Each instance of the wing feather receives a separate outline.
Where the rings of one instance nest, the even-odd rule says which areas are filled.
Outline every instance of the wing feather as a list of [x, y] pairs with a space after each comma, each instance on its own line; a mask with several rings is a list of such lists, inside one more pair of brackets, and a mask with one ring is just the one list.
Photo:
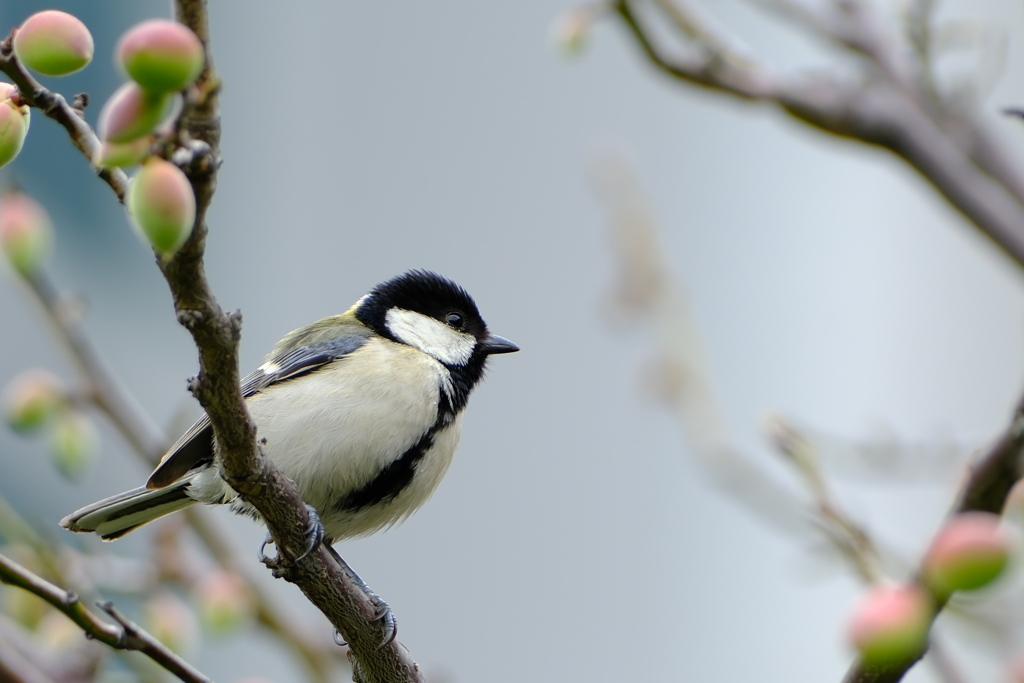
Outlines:
[[[285, 351], [271, 358], [259, 368], [245, 377], [241, 383], [242, 395], [247, 398], [264, 390], [274, 384], [293, 379], [321, 368], [328, 364], [342, 359], [363, 345], [371, 335], [368, 329], [366, 332], [320, 342]], [[214, 454], [213, 443], [213, 431], [209, 416], [205, 414], [171, 446], [147, 481], [146, 488], [156, 489], [168, 486], [196, 467], [212, 460]]]

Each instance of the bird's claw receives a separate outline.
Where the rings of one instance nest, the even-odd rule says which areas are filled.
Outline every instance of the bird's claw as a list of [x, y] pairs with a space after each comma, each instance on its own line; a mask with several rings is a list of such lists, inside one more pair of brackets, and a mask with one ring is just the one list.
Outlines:
[[274, 543], [273, 537], [268, 531], [261, 544], [257, 555], [258, 559], [261, 563], [268, 564], [274, 560], [265, 553], [265, 548], [270, 544]]
[[[369, 599], [373, 604], [376, 610], [374, 621], [382, 621], [384, 629], [384, 637], [378, 647], [379, 649], [387, 646], [394, 641], [397, 635], [397, 621], [389, 605], [366, 584], [331, 545], [326, 546], [328, 551], [346, 572], [352, 580]], [[339, 646], [348, 645], [335, 629], [334, 640]]]
[[306, 546], [302, 554], [298, 557], [296, 561], [300, 561], [308, 556], [313, 552], [323, 543], [325, 536], [325, 530], [318, 513], [313, 507], [307, 504], [308, 522], [305, 532], [306, 534]]
[[[296, 558], [296, 562], [304, 559], [312, 553], [325, 541], [325, 529], [315, 508], [307, 504], [308, 522], [305, 530], [306, 544], [302, 553]], [[258, 559], [265, 564], [279, 564], [280, 556], [271, 559], [265, 552], [267, 546], [276, 542], [269, 530], [258, 549]]]
[[[389, 605], [378, 596], [370, 591], [368, 595], [374, 603], [378, 610], [378, 614], [373, 619], [384, 623], [384, 637], [377, 649], [382, 649], [394, 641], [397, 635], [397, 621]], [[344, 640], [339, 631], [335, 628], [332, 635], [334, 643], [340, 647], [344, 647], [348, 646], [348, 642]]]
[[382, 599], [371, 591], [370, 596], [379, 610], [375, 619], [382, 622], [384, 627], [384, 637], [382, 641], [378, 646], [378, 649], [382, 649], [394, 641], [397, 635], [397, 621], [389, 605]]

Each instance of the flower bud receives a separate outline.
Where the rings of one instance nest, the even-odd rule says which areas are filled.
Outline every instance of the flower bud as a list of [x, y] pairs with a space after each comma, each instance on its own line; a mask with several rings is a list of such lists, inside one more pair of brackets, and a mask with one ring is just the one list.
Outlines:
[[23, 372], [10, 381], [4, 393], [4, 410], [7, 423], [15, 431], [26, 433], [37, 430], [53, 417], [62, 402], [63, 394], [59, 380], [51, 373], [42, 369], [32, 369]]
[[126, 204], [134, 225], [138, 231], [155, 250], [164, 255], [172, 254], [180, 248], [191, 234], [196, 214], [196, 202], [192, 188], [185, 174], [174, 164], [158, 158], [151, 158], [142, 167], [132, 182], [128, 192]]
[[1007, 680], [1011, 683], [1024, 683], [1024, 654], [1018, 653], [1010, 658], [1006, 663]]
[[923, 571], [925, 582], [938, 595], [944, 596], [959, 590], [974, 590], [987, 585], [1000, 575], [1008, 563], [1013, 544], [1012, 537], [997, 515], [980, 512], [967, 512], [952, 517], [937, 534], [924, 558]]
[[[53, 612], [46, 603], [27, 591], [13, 588], [0, 591], [0, 611], [4, 616], [30, 631], [37, 629], [48, 613]], [[45, 577], [48, 573], [46, 564], [40, 556], [38, 549], [26, 542], [16, 542], [11, 539], [5, 539], [3, 550], [4, 555], [31, 572]]]
[[556, 18], [551, 27], [550, 36], [552, 42], [557, 49], [567, 56], [576, 56], [585, 48], [592, 25], [592, 13], [583, 7], [566, 11]]
[[160, 19], [154, 19], [137, 24], [122, 36], [116, 48], [116, 61], [129, 77], [147, 91], [160, 92], [179, 91], [192, 84], [200, 74], [205, 64], [205, 56], [202, 43], [190, 29], [175, 21]]
[[11, 191], [0, 198], [0, 245], [14, 269], [23, 277], [28, 277], [42, 265], [52, 250], [53, 238], [53, 226], [47, 213], [34, 199], [18, 191]]
[[5, 165], [14, 159], [20, 152], [29, 129], [30, 121], [30, 108], [26, 105], [18, 103], [11, 99], [18, 89], [9, 83], [0, 83], [0, 166]]
[[67, 13], [55, 10], [47, 10], [31, 15], [15, 33], [13, 41], [13, 49], [19, 61], [31, 70], [47, 75], [58, 76], [70, 74], [83, 68], [91, 61], [94, 51], [93, 39], [87, 27], [77, 18]]
[[910, 659], [923, 650], [926, 644], [932, 609], [928, 599], [922, 591], [914, 585], [877, 587], [862, 599], [848, 622], [847, 631], [849, 640], [867, 662], [880, 665]]
[[52, 653], [68, 653], [81, 646], [82, 630], [75, 622], [67, 618], [67, 615], [54, 609], [48, 609], [36, 629], [35, 638]]
[[149, 632], [176, 653], [187, 655], [197, 647], [198, 625], [191, 609], [180, 599], [174, 595], [166, 592], [157, 595], [149, 600], [143, 605], [144, 621]]
[[130, 142], [148, 135], [153, 132], [170, 111], [171, 97], [164, 93], [152, 93], [144, 91], [138, 84], [129, 82], [123, 85], [110, 97], [101, 110], [97, 124], [98, 134], [101, 140], [116, 143]]
[[255, 610], [252, 594], [247, 584], [235, 573], [223, 571], [216, 571], [206, 574], [198, 586], [198, 596], [200, 615], [203, 623], [213, 632], [226, 633], [237, 629], [251, 620]]
[[92, 422], [87, 416], [76, 410], [65, 410], [58, 415], [51, 436], [50, 450], [53, 462], [59, 472], [66, 478], [72, 481], [77, 481], [84, 475], [95, 458], [99, 441], [98, 434]]
[[121, 143], [116, 143], [108, 141], [102, 141], [94, 159], [94, 165], [105, 167], [127, 167], [137, 165], [149, 155], [152, 140], [147, 136], [129, 142]]

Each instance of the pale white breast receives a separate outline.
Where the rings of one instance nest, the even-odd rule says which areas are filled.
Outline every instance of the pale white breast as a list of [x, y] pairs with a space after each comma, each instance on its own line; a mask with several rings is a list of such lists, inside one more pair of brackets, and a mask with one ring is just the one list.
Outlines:
[[[436, 422], [441, 382], [450, 382], [446, 369], [434, 359], [410, 347], [374, 337], [356, 353], [308, 375], [274, 385], [247, 401], [266, 455], [297, 484], [305, 501], [319, 510], [328, 533], [334, 540], [372, 532], [402, 519], [426, 501], [442, 478], [457, 447], [461, 424], [460, 418], [436, 434], [433, 447], [418, 463], [414, 480], [387, 504], [352, 512], [333, 509], [344, 494], [364, 487], [389, 464], [418, 442]], [[193, 482], [192, 496], [200, 500], [221, 502], [229, 491], [219, 477], [205, 476]]]

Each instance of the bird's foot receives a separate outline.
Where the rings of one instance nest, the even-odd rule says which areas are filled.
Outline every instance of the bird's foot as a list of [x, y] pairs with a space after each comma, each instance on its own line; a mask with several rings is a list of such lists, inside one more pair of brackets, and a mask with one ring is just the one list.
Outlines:
[[[374, 605], [376, 613], [374, 617], [374, 621], [379, 621], [383, 624], [384, 636], [377, 648], [384, 648], [396, 639], [397, 633], [397, 621], [390, 606], [365, 583], [359, 576], [337, 552], [332, 546], [326, 545], [327, 549], [352, 580]], [[340, 647], [348, 644], [335, 629], [334, 640]]]
[[[303, 552], [293, 562], [298, 562], [304, 559], [313, 552], [323, 543], [325, 536], [325, 530], [316, 509], [307, 504], [308, 522], [305, 532], [306, 541]], [[279, 553], [273, 557], [268, 556], [265, 551], [268, 545], [277, 543], [269, 531], [260, 545], [258, 553], [258, 559], [272, 570], [275, 578], [286, 578], [290, 568], [294, 563], [286, 563]]]
[[308, 522], [305, 530], [306, 538], [306, 545], [303, 553], [295, 561], [302, 561], [313, 552], [323, 543], [325, 536], [325, 530], [319, 515], [315, 508], [307, 504]]

